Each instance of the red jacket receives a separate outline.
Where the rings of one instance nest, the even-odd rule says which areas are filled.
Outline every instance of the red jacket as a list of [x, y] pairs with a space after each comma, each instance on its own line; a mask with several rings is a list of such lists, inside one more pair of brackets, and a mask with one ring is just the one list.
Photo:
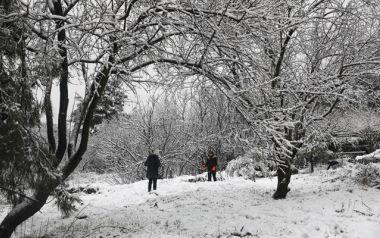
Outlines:
[[217, 166], [217, 159], [215, 156], [213, 157], [210, 158], [210, 156], [206, 162], [206, 166], [209, 172], [216, 172]]

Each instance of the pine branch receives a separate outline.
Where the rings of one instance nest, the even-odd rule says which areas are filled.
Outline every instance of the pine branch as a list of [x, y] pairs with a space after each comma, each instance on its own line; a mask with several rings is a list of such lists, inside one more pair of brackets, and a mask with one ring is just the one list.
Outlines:
[[35, 202], [39, 202], [37, 200], [22, 193], [11, 189], [5, 187], [1, 185], [0, 184], [0, 189], [2, 189], [8, 192], [14, 193], [20, 196], [28, 199]]

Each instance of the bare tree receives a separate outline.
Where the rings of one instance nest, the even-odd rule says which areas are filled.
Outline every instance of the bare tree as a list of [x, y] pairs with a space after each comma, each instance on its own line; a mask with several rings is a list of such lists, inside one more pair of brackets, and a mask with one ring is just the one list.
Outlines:
[[[247, 144], [255, 143], [268, 150], [275, 150], [278, 164], [278, 186], [274, 198], [285, 198], [290, 180], [290, 165], [298, 150], [303, 146], [305, 137], [315, 121], [322, 120], [336, 108], [339, 102], [360, 98], [361, 94], [379, 73], [379, 32], [378, 1], [327, 1], [323, 0], [309, 1], [235, 1], [231, 0], [215, 1], [155, 1], [141, 0], [121, 1], [111, 0], [77, 1], [46, 0], [27, 3], [21, 2], [17, 11], [6, 16], [20, 15], [25, 16], [24, 27], [31, 33], [26, 42], [28, 66], [46, 66], [40, 81], [45, 90], [45, 109], [50, 166], [48, 172], [39, 177], [30, 199], [25, 199], [14, 207], [0, 224], [0, 237], [9, 237], [18, 225], [39, 211], [55, 188], [69, 176], [78, 165], [87, 149], [91, 124], [96, 107], [110, 79], [121, 80], [132, 87], [134, 83], [144, 82], [136, 77], [136, 73], [155, 66], [166, 67], [170, 73], [179, 72], [185, 78], [195, 78], [199, 81], [207, 80], [227, 98], [229, 104], [245, 121], [251, 137]], [[68, 91], [72, 80], [79, 77], [84, 81], [86, 92], [72, 137], [68, 141], [67, 130]], [[54, 130], [52, 107], [50, 100], [53, 82], [59, 82], [60, 96], [56, 141]], [[171, 122], [161, 124], [162, 133], [160, 138], [164, 141], [174, 138]], [[147, 131], [147, 144], [152, 142], [148, 140], [154, 131]], [[37, 71], [31, 71], [32, 76], [37, 77]], [[216, 125], [223, 127], [222, 120]], [[169, 151], [166, 143], [164, 150]]]
[[[268, 150], [272, 150], [272, 144], [277, 152], [276, 160], [278, 164], [278, 186], [273, 198], [286, 198], [291, 175], [290, 166], [298, 151], [306, 143], [305, 137], [312, 133], [314, 123], [325, 119], [340, 103], [356, 101], [366, 92], [365, 85], [370, 85], [370, 80], [379, 74], [378, 47], [378, 29], [379, 19], [376, 13], [379, 4], [364, 1], [354, 2], [322, 1], [260, 1], [248, 2], [222, 1], [215, 5], [210, 4], [206, 10], [199, 5], [187, 10], [197, 16], [192, 23], [195, 34], [185, 42], [186, 48], [199, 52], [192, 55], [191, 59], [183, 57], [184, 53], [177, 59], [176, 64], [191, 70], [183, 74], [198, 75], [209, 80], [225, 94], [250, 127], [252, 134], [261, 140]], [[159, 62], [173, 63], [171, 59], [160, 58]]]

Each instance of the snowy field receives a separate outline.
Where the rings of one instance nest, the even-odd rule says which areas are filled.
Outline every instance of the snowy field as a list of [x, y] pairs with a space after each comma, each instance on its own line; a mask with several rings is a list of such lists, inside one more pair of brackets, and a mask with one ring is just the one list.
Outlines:
[[[346, 167], [327, 171], [323, 170], [310, 174], [301, 174], [292, 176], [290, 192], [286, 200], [273, 200], [271, 197], [276, 187], [277, 178], [260, 178], [255, 182], [238, 178], [227, 178], [223, 181], [213, 182], [189, 182], [190, 176], [158, 181], [158, 195], [147, 193], [147, 180], [125, 185], [110, 185], [104, 177], [94, 176], [71, 180], [71, 186], [90, 185], [100, 190], [95, 194], [79, 194], [84, 203], [78, 207], [79, 211], [67, 218], [63, 218], [52, 201], [37, 214], [19, 227], [14, 237], [104, 237], [245, 237], [294, 237], [306, 238], [310, 237], [375, 238], [380, 237], [380, 190], [362, 186], [350, 179], [355, 173], [354, 164]], [[0, 211], [0, 219], [4, 216], [7, 208], [3, 206]]]

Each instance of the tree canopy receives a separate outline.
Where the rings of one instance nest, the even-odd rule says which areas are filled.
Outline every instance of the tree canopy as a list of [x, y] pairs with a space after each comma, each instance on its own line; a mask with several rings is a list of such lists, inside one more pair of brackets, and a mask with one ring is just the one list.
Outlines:
[[[135, 85], [148, 84], [166, 85], [165, 90], [187, 87], [198, 89], [192, 100], [194, 117], [186, 117], [199, 124], [191, 128], [201, 136], [211, 132], [219, 135], [208, 142], [213, 146], [221, 142], [220, 134], [226, 142], [231, 135], [247, 147], [242, 152], [258, 149], [266, 152], [279, 167], [279, 186], [274, 197], [285, 199], [290, 179], [290, 165], [300, 149], [309, 142], [312, 135], [321, 130], [319, 123], [339, 107], [354, 105], [378, 105], [378, 88], [376, 81], [380, 74], [379, 1], [300, 0], [288, 1], [261, 0], [253, 1], [222, 0], [218, 1], [199, 0], [195, 1], [181, 0], [164, 1], [136, 0], [125, 1], [117, 0], [100, 1], [59, 0], [33, 1], [9, 0], [0, 2], [0, 71], [1, 141], [6, 145], [3, 150], [6, 159], [1, 161], [1, 169], [4, 175], [0, 181], [6, 191], [22, 197], [0, 225], [0, 237], [9, 237], [17, 226], [40, 209], [48, 198], [77, 167], [87, 150], [91, 128], [123, 108], [124, 86], [134, 90]], [[163, 142], [164, 150], [174, 152], [176, 138], [170, 133], [178, 133], [171, 128], [176, 120], [167, 115], [175, 116], [173, 106], [160, 109], [170, 123], [151, 120], [153, 114], [147, 110], [137, 125], [145, 124], [144, 138], [148, 148], [152, 146], [153, 125], [161, 128], [159, 137], [173, 143], [173, 148]], [[81, 80], [85, 88], [85, 95], [74, 115], [73, 129], [69, 126], [68, 107], [70, 84], [74, 80]], [[41, 111], [32, 87], [37, 87], [44, 92], [42, 107], [46, 120], [46, 136], [36, 133]], [[54, 123], [51, 98], [52, 87], [56, 82], [59, 86], [58, 124]], [[7, 180], [11, 171], [19, 171], [15, 181]], [[176, 116], [183, 119], [188, 111], [184, 110]], [[34, 168], [25, 174], [26, 166]], [[25, 195], [27, 187], [30, 194]]]

